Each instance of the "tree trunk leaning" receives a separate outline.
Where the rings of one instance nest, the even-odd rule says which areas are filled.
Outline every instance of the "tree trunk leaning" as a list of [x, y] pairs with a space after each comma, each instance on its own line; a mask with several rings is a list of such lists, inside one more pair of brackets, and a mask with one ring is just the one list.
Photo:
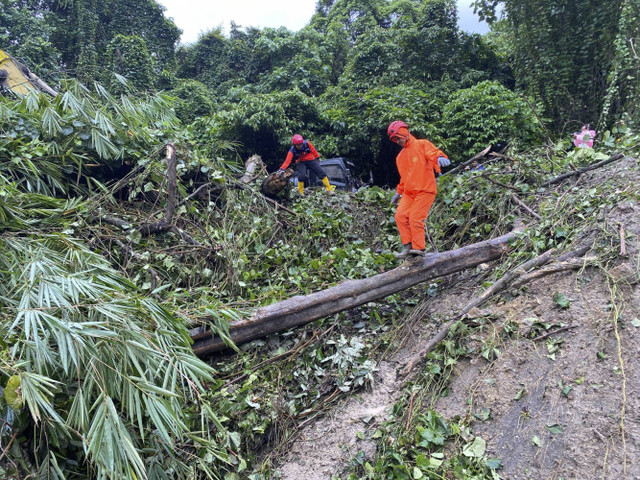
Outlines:
[[[513, 232], [505, 235], [450, 251], [431, 254], [417, 260], [405, 261], [400, 267], [375, 276], [359, 280], [349, 280], [328, 289], [304, 296], [297, 296], [258, 309], [250, 319], [231, 323], [229, 327], [229, 335], [235, 344], [245, 343], [280, 331], [284, 331], [388, 296], [429, 280], [467, 269], [499, 258], [509, 250], [511, 242], [515, 240], [517, 234]], [[207, 331], [191, 334], [194, 341], [193, 350], [197, 356], [206, 356], [229, 348], [220, 338]]]

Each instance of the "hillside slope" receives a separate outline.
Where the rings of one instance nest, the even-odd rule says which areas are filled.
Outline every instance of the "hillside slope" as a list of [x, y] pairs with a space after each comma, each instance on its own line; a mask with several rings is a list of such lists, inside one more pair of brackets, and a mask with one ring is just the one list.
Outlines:
[[[470, 442], [477, 436], [487, 442], [480, 455], [501, 459], [492, 473], [506, 479], [555, 479], [640, 478], [640, 462], [636, 462], [640, 446], [640, 361], [636, 352], [640, 336], [640, 273], [639, 266], [640, 204], [636, 190], [640, 180], [637, 159], [629, 158], [569, 181], [574, 188], [586, 190], [599, 186], [620, 194], [625, 199], [593, 218], [592, 228], [599, 233], [586, 256], [583, 269], [561, 272], [534, 280], [517, 290], [510, 290], [470, 313], [467, 324], [476, 326], [464, 340], [466, 353], [455, 362], [445, 389], [432, 389], [428, 367], [407, 382], [399, 373], [411, 357], [472, 298], [481, 292], [482, 269], [445, 279], [436, 298], [427, 297], [425, 288], [413, 288], [414, 295], [425, 298], [408, 321], [404, 346], [382, 359], [372, 391], [350, 398], [302, 430], [284, 458], [275, 478], [291, 479], [370, 478], [406, 478], [402, 476], [382, 476], [378, 467], [389, 458], [388, 451], [401, 436], [388, 435], [394, 425], [407, 432], [416, 415], [434, 409], [451, 425], [461, 420], [471, 428], [460, 436]], [[626, 254], [620, 254], [620, 227], [623, 225]], [[445, 460], [459, 445], [446, 444]], [[419, 470], [413, 478], [425, 478]]]

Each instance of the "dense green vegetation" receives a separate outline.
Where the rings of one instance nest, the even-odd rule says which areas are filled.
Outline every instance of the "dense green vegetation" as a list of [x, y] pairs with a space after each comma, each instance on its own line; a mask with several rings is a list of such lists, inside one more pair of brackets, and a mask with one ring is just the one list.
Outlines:
[[[494, 25], [487, 37], [459, 32], [454, 0], [320, 0], [309, 25], [300, 31], [232, 27], [228, 37], [214, 29], [192, 45], [178, 46], [179, 31], [155, 1], [9, 0], [0, 3], [0, 45], [61, 91], [55, 99], [35, 93], [23, 98], [0, 96], [0, 444], [0, 477], [129, 479], [268, 478], [276, 469], [266, 453], [288, 439], [295, 426], [332, 402], [370, 383], [378, 358], [402, 336], [402, 317], [420, 303], [419, 295], [437, 296], [439, 281], [417, 294], [405, 294], [242, 347], [242, 354], [210, 365], [192, 356], [188, 329], [204, 323], [225, 338], [229, 321], [243, 317], [255, 307], [393, 268], [397, 238], [387, 185], [395, 185], [394, 147], [384, 135], [390, 120], [404, 119], [417, 136], [431, 138], [458, 164], [492, 143], [510, 143], [509, 157], [486, 167], [499, 176], [499, 184], [477, 172], [441, 177], [439, 197], [430, 217], [430, 234], [442, 251], [506, 232], [515, 217], [507, 202], [514, 191], [544, 217], [514, 250], [503, 267], [548, 248], [569, 245], [595, 212], [630, 192], [571, 191], [559, 198], [546, 199], [542, 181], [564, 170], [591, 163], [617, 151], [638, 155], [638, 89], [640, 61], [629, 39], [638, 38], [639, 3], [631, 1], [573, 3], [568, 1], [476, 1], [478, 10]], [[427, 408], [406, 424], [400, 413], [410, 392], [398, 404], [395, 418], [375, 435], [386, 443], [375, 462], [354, 461], [351, 478], [496, 478], [499, 461], [485, 458], [479, 440], [469, 444], [465, 422], [450, 424]], [[259, 193], [259, 179], [244, 185], [237, 180], [249, 155], [260, 154], [271, 172], [283, 158], [293, 132], [310, 137], [323, 156], [349, 156], [364, 179], [372, 175], [376, 185], [356, 192], [300, 197], [289, 191], [279, 199], [287, 208], [276, 207]], [[436, 396], [444, 392], [452, 365], [469, 352], [461, 329], [431, 354], [418, 387]], [[175, 211], [167, 228], [154, 231], [148, 225], [166, 218], [170, 195], [164, 146], [171, 141], [177, 148]], [[583, 122], [596, 123], [599, 136], [595, 151], [569, 151], [568, 134]], [[456, 444], [452, 455], [443, 461], [444, 442]]]
[[[567, 135], [585, 121], [604, 131], [620, 118], [631, 124], [637, 121], [636, 95], [638, 87], [638, 60], [631, 41], [637, 33], [638, 2], [620, 0], [613, 3], [576, 4], [568, 1], [476, 1], [478, 12], [495, 26], [487, 37], [461, 32], [457, 26], [457, 13], [454, 0], [379, 0], [364, 2], [356, 0], [321, 1], [308, 26], [298, 32], [269, 28], [261, 30], [232, 25], [228, 38], [216, 29], [202, 36], [195, 44], [177, 47], [179, 29], [162, 15], [162, 8], [154, 2], [117, 1], [107, 4], [87, 0], [5, 1], [0, 9], [2, 45], [50, 82], [59, 82], [64, 74], [84, 80], [99, 80], [116, 95], [124, 91], [115, 74], [125, 76], [133, 88], [150, 91], [166, 90], [179, 99], [175, 110], [182, 121], [189, 124], [198, 116], [210, 118], [208, 130], [215, 139], [238, 141], [237, 151], [242, 158], [258, 152], [273, 169], [281, 159], [293, 131], [311, 137], [323, 156], [349, 155], [366, 178], [371, 170], [377, 185], [393, 183], [394, 177], [388, 161], [394, 151], [382, 134], [389, 121], [403, 117], [419, 134], [428, 136], [444, 148], [455, 161], [462, 161], [488, 142], [517, 140], [526, 145], [547, 139], [541, 124], [531, 119], [536, 115], [554, 135]], [[483, 81], [493, 86], [477, 90]]]

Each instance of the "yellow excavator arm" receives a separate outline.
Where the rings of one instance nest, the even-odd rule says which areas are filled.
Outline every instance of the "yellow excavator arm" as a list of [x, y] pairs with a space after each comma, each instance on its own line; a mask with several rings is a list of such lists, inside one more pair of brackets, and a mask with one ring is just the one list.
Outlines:
[[20, 95], [26, 95], [31, 91], [43, 91], [55, 97], [58, 93], [50, 87], [43, 81], [29, 70], [27, 67], [16, 60], [4, 51], [0, 49], [0, 85], [13, 92]]

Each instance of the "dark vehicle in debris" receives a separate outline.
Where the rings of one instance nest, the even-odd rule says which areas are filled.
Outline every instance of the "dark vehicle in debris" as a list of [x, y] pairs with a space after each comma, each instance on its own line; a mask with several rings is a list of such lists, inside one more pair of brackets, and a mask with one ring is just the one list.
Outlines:
[[[336, 189], [354, 192], [360, 187], [359, 181], [354, 177], [353, 172], [354, 164], [345, 157], [338, 157], [328, 159], [320, 160], [320, 164], [326, 173], [331, 185], [335, 185]], [[306, 187], [322, 186], [322, 179], [318, 178], [313, 171], [309, 171], [308, 178], [302, 179], [298, 179], [304, 181]]]

